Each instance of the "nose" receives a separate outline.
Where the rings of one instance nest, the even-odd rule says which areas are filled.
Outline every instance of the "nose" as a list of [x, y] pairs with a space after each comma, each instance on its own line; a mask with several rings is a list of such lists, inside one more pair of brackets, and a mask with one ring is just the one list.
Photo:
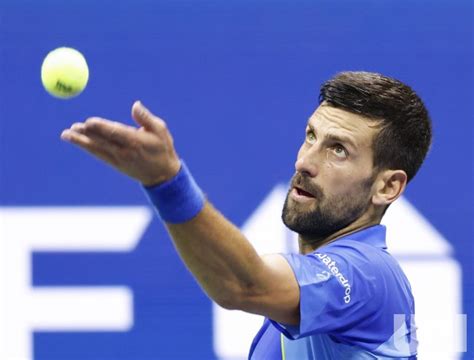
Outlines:
[[305, 151], [302, 148], [298, 154], [297, 162], [296, 160], [295, 165], [295, 169], [297, 172], [304, 173], [311, 177], [315, 177], [318, 172], [317, 159], [318, 155], [313, 151], [309, 150]]

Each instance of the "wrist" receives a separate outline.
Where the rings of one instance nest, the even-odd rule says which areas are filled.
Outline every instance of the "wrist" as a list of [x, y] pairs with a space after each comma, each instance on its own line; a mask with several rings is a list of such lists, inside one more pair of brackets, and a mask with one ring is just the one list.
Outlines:
[[181, 168], [181, 161], [177, 158], [170, 167], [170, 170], [165, 174], [155, 178], [151, 178], [146, 180], [140, 181], [141, 185], [144, 187], [149, 188], [153, 187], [158, 186], [172, 179], [177, 175]]
[[155, 208], [163, 221], [174, 224], [187, 222], [196, 216], [202, 209], [205, 203], [205, 196], [195, 181], [185, 163], [181, 159], [179, 171], [173, 177], [156, 185], [149, 186], [141, 184], [149, 200]]

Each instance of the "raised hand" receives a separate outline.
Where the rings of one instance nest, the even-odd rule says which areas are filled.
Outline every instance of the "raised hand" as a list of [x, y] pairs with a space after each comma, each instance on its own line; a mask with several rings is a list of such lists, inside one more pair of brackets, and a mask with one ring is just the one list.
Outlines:
[[113, 121], [96, 117], [89, 118], [84, 122], [74, 123], [70, 128], [63, 131], [60, 139], [75, 144], [125, 174], [139, 181], [146, 186], [157, 185], [173, 177], [180, 170], [180, 161], [173, 144], [173, 139], [164, 121], [151, 112], [138, 101], [132, 105], [132, 117], [139, 126], [138, 128]]

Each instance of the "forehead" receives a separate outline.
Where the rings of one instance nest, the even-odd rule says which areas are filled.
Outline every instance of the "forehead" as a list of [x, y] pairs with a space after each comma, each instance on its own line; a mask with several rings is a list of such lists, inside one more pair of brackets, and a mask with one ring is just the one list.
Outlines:
[[380, 128], [380, 122], [345, 110], [334, 107], [326, 103], [322, 103], [311, 116], [307, 124], [323, 135], [329, 134], [348, 137], [354, 142], [357, 147], [371, 146], [373, 138], [378, 132]]

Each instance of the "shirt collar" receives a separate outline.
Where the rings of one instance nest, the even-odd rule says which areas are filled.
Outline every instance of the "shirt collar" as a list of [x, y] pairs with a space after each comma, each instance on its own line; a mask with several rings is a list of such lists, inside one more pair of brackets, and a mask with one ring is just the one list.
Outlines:
[[379, 248], [387, 249], [386, 242], [386, 226], [378, 224], [360, 230], [342, 237], [336, 240], [336, 242], [343, 239], [348, 240], [352, 240], [361, 242], [366, 243]]

